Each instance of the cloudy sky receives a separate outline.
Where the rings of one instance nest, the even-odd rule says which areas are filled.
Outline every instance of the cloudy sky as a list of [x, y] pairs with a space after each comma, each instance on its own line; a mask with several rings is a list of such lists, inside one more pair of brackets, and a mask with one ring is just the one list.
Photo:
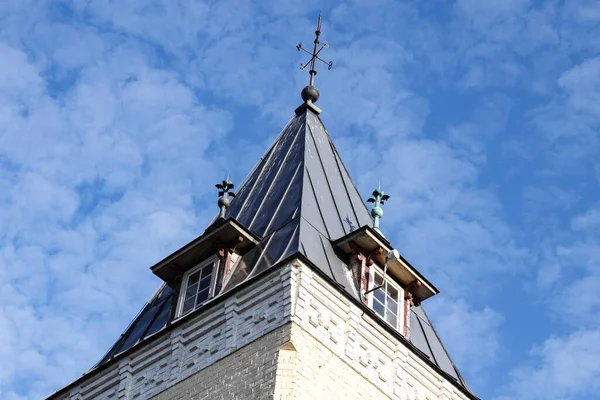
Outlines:
[[323, 56], [334, 60], [334, 69], [317, 74], [322, 118], [365, 199], [379, 181], [390, 197], [381, 226], [394, 245], [443, 292], [425, 304], [447, 348], [476, 394], [485, 399], [591, 399], [600, 391], [600, 76], [600, 3], [596, 0], [533, 1], [521, 0], [357, 0], [341, 2], [261, 0], [85, 0], [59, 1], [5, 0], [0, 1], [0, 339], [0, 399], [37, 399], [71, 382], [97, 362], [161, 283], [147, 268], [200, 234], [217, 211], [214, 184], [228, 173], [239, 184], [292, 115], [309, 76], [298, 68], [306, 58], [295, 50], [297, 42], [311, 43], [318, 11], [324, 12], [323, 38], [331, 45]]

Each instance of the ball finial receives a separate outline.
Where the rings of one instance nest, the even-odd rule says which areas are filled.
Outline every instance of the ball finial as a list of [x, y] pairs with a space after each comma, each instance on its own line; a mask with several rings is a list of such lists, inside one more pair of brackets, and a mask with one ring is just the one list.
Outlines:
[[312, 103], [316, 103], [316, 102], [319, 98], [319, 92], [315, 86], [309, 85], [304, 88], [301, 93], [301, 96], [304, 101], [307, 102], [310, 100]]

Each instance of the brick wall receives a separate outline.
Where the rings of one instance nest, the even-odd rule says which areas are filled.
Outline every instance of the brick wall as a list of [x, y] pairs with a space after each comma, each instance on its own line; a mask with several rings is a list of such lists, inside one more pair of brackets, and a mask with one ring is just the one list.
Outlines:
[[291, 338], [293, 345], [297, 348], [294, 389], [294, 396], [286, 397], [273, 397], [277, 400], [298, 399], [337, 399], [344, 400], [357, 399], [364, 400], [389, 398], [382, 390], [368, 380], [344, 360], [332, 352], [310, 334], [297, 325], [293, 323]]
[[307, 266], [297, 260], [268, 274], [247, 287], [224, 299], [215, 299], [214, 304], [201, 312], [185, 316], [181, 323], [166, 332], [158, 332], [154, 340], [115, 360], [107, 368], [91, 372], [66, 392], [55, 395], [53, 399], [85, 400], [198, 399], [344, 399], [369, 399], [388, 398], [406, 400], [463, 400], [467, 397], [380, 325], [380, 321], [365, 312]]
[[153, 400], [185, 400], [192, 399], [196, 400], [265, 399], [272, 399], [275, 388], [276, 368], [280, 349], [289, 341], [290, 329], [288, 324], [269, 333], [240, 349], [169, 388], [154, 397]]
[[[301, 359], [307, 362], [311, 359], [301, 357], [303, 346], [295, 342], [312, 343], [308, 348], [315, 354], [323, 353], [319, 357], [328, 357], [329, 352], [336, 356], [332, 359], [336, 370], [343, 369], [342, 380], [348, 376], [346, 385], [353, 385], [353, 380], [359, 383], [360, 390], [368, 390], [372, 397], [360, 397], [344, 390], [340, 396], [335, 395], [330, 398], [348, 399], [389, 398], [405, 400], [465, 400], [469, 398], [416, 355], [409, 348], [383, 328], [378, 320], [365, 313], [306, 265], [296, 262], [292, 268], [292, 313], [291, 318], [294, 323], [291, 340], [298, 350], [298, 365], [302, 364]], [[380, 394], [368, 389], [370, 384], [376, 387]], [[305, 390], [309, 390], [312, 386], [308, 385]], [[343, 362], [335, 361], [335, 357]]]

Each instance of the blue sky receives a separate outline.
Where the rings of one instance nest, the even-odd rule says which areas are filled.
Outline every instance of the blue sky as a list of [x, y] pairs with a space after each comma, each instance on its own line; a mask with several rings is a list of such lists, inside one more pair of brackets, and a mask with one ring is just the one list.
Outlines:
[[591, 399], [600, 389], [600, 133], [600, 3], [596, 1], [459, 0], [447, 1], [356, 0], [343, 2], [222, 0], [209, 2], [185, 0], [53, 1], [6, 0], [0, 2], [0, 338], [0, 399], [36, 399], [72, 381], [98, 361], [161, 282], [147, 268], [201, 233], [217, 211], [214, 186], [228, 171], [239, 184], [301, 103], [299, 92], [309, 79], [298, 67], [306, 59], [293, 48], [299, 42], [310, 43], [319, 10], [324, 14], [323, 37], [331, 44], [324, 57], [334, 60], [334, 69], [317, 74], [323, 120], [365, 199], [379, 181], [390, 197], [381, 228], [396, 247], [442, 291], [425, 304], [452, 357], [476, 393], [484, 399]]

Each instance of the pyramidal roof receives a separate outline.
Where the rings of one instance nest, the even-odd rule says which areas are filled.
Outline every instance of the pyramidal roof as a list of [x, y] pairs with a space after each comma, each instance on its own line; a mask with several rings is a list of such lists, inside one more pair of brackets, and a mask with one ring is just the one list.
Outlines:
[[259, 273], [264, 269], [299, 252], [334, 281], [344, 286], [353, 287], [347, 280], [349, 276], [334, 252], [331, 241], [340, 238], [362, 226], [372, 224], [371, 216], [352, 181], [320, 119], [313, 111], [306, 109], [291, 120], [240, 188], [227, 213], [227, 217], [234, 218], [251, 231], [264, 239], [263, 257], [251, 274]]
[[[362, 227], [372, 225], [371, 216], [340, 157], [318, 114], [319, 110], [306, 104], [296, 109], [296, 116], [291, 119], [272, 145], [239, 188], [226, 213], [226, 219], [234, 219], [260, 239], [257, 246], [245, 254], [221, 293], [228, 291], [268, 269], [274, 268], [298, 256], [336, 285], [346, 295], [362, 303], [344, 260], [337, 255], [332, 242]], [[109, 362], [116, 355], [142, 342], [149, 336], [168, 326], [174, 293], [169, 286], [163, 285], [98, 364], [94, 368]], [[447, 353], [422, 306], [412, 306], [411, 311], [411, 329], [410, 344], [417, 353], [471, 396], [475, 398]], [[406, 339], [398, 333], [399, 338]]]

